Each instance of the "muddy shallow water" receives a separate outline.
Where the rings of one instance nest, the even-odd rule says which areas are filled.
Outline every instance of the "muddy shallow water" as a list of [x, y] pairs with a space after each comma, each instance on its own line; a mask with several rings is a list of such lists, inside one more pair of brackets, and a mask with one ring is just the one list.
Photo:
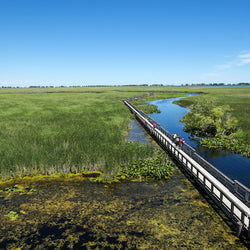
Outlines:
[[122, 181], [118, 183], [108, 184], [97, 183], [83, 177], [65, 178], [50, 178], [22, 180], [0, 185], [0, 236], [0, 249], [52, 249], [56, 248], [61, 249], [163, 249], [183, 248], [198, 249], [210, 248], [217, 249], [223, 249], [248, 248], [235, 235], [232, 230], [219, 215], [178, 169], [176, 169], [173, 177], [168, 181], [163, 183]]

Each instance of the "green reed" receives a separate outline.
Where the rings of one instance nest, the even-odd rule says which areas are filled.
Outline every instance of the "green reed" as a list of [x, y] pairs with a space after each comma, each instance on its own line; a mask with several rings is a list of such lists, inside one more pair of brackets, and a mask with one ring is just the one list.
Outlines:
[[130, 114], [128, 110], [121, 100], [129, 95], [129, 93], [117, 93], [104, 88], [102, 93], [57, 93], [7, 94], [1, 95], [0, 134], [0, 155], [1, 159], [0, 168], [0, 172], [1, 178], [16, 177], [21, 177], [26, 175], [47, 174], [53, 174], [60, 173], [67, 174], [72, 171], [93, 170], [100, 170], [108, 174], [117, 172], [116, 168], [122, 163], [141, 157], [149, 156], [153, 154], [153, 147], [149, 145], [141, 145], [138, 143], [128, 143], [123, 136], [124, 132], [128, 130], [130, 121]]
[[73, 88], [33, 89], [0, 89], [0, 155], [1, 159], [0, 166], [0, 179], [7, 179], [11, 177], [22, 177], [27, 175], [48, 174], [60, 174], [64, 176], [71, 172], [80, 172], [84, 170], [100, 170], [107, 176], [115, 176], [121, 164], [130, 163], [136, 160], [153, 156], [153, 146], [136, 143], [130, 143], [126, 140], [124, 135], [129, 128], [132, 116], [127, 107], [123, 104], [122, 99], [142, 95], [152, 91], [155, 95], [146, 100], [160, 99], [178, 96], [183, 92], [201, 93], [218, 96], [221, 103], [228, 102], [236, 114], [232, 114], [239, 120], [239, 126], [242, 130], [238, 133], [244, 138], [249, 131], [250, 120], [249, 115], [249, 88], [183, 88], [127, 86], [128, 87], [95, 87]]

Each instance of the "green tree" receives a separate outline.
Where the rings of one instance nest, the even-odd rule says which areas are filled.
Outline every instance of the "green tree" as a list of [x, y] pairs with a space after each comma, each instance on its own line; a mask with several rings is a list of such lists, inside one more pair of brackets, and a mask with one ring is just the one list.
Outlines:
[[220, 135], [227, 136], [236, 131], [237, 119], [231, 116], [232, 109], [227, 105], [220, 106], [216, 106], [216, 99], [212, 97], [206, 97], [198, 97], [195, 102], [191, 107], [191, 111], [189, 111], [187, 115], [183, 118], [182, 122], [185, 122], [185, 130], [191, 133], [201, 137], [206, 136], [216, 136]]

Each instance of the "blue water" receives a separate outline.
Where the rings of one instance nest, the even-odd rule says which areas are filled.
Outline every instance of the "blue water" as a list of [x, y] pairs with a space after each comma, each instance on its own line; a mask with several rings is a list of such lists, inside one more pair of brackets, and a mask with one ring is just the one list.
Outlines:
[[156, 105], [161, 112], [162, 113], [154, 113], [149, 116], [159, 123], [162, 127], [174, 135], [176, 133], [181, 135], [185, 142], [191, 146], [196, 149], [197, 153], [209, 162], [226, 175], [233, 180], [237, 180], [249, 188], [250, 188], [250, 159], [242, 156], [240, 154], [232, 153], [222, 150], [208, 149], [198, 144], [198, 138], [193, 138], [190, 134], [183, 131], [184, 124], [179, 121], [185, 116], [189, 109], [173, 104], [174, 100], [178, 100], [181, 98], [170, 98], [172, 99], [167, 99], [152, 101], [149, 103]]
[[135, 120], [132, 120], [131, 123], [131, 127], [132, 127], [127, 136], [126, 139], [132, 142], [147, 143], [151, 143], [150, 139], [145, 132], [143, 128], [140, 124], [140, 123]]

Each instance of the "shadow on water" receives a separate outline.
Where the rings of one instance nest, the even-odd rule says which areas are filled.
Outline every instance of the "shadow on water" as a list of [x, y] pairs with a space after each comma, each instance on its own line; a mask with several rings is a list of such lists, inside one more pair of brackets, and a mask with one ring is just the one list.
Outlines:
[[[92, 249], [152, 249], [183, 248], [198, 249], [211, 248], [215, 249], [228, 248], [247, 248], [235, 235], [233, 231], [211, 207], [208, 203], [177, 168], [174, 175], [169, 181], [160, 183], [148, 182], [135, 182], [125, 181], [108, 185], [94, 182], [83, 177], [65, 178], [52, 178], [20, 180], [0, 186], [0, 198], [1, 202], [0, 211], [0, 249], [14, 249], [18, 248], [29, 249], [73, 249], [85, 248]], [[16, 186], [25, 188], [33, 192], [8, 192]], [[16, 218], [9, 216], [11, 211], [16, 213]]]

